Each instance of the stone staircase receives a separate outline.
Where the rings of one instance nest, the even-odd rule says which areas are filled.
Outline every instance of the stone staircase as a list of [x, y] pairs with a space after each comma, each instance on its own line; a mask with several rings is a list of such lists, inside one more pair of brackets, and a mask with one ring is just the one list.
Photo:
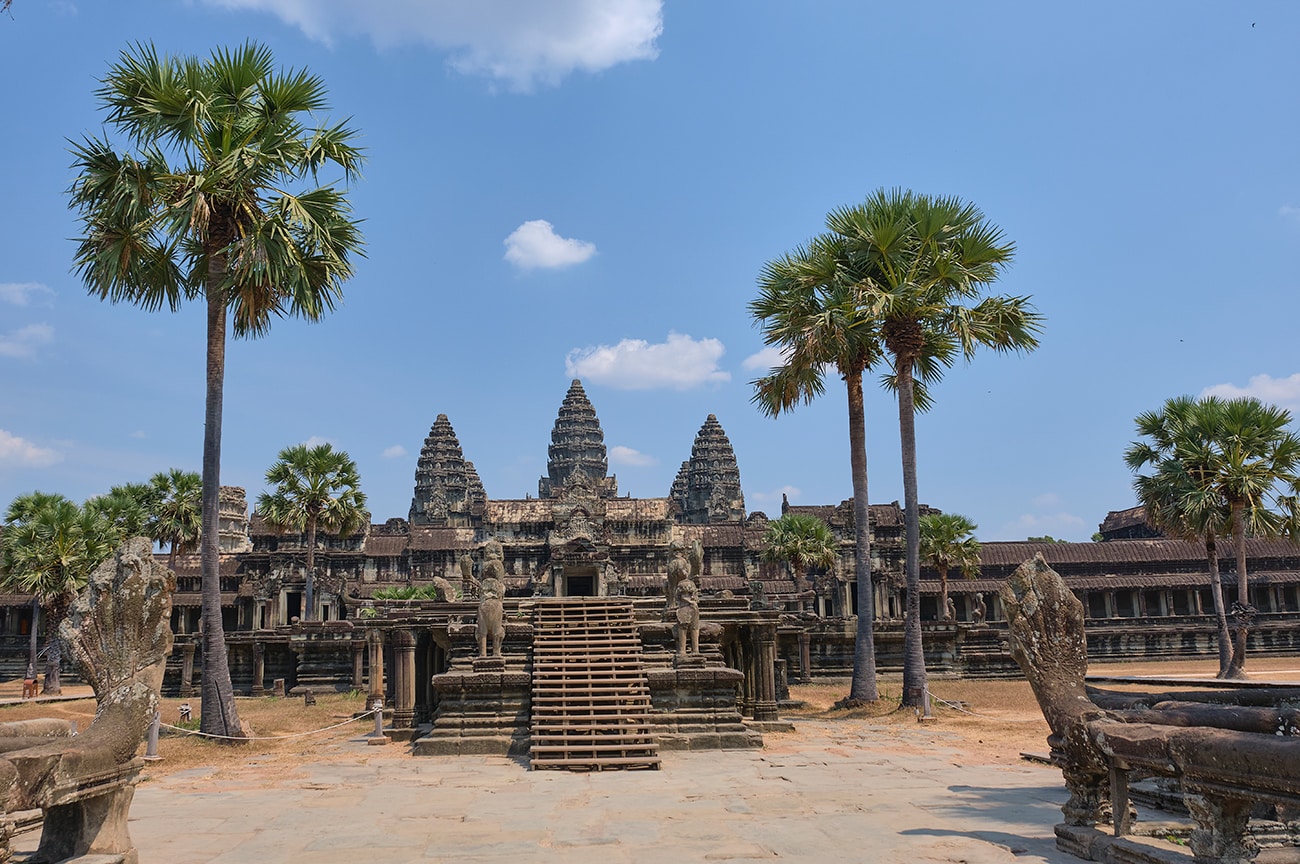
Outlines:
[[650, 722], [651, 706], [649, 686], [641, 658], [641, 645], [630, 601], [599, 598], [565, 598], [538, 602], [534, 608], [534, 626], [530, 764], [532, 769], [593, 770], [659, 768], [660, 760]]

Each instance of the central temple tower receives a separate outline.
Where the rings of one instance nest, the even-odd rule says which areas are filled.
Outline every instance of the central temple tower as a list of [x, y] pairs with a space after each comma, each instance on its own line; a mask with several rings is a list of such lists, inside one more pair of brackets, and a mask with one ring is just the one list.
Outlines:
[[579, 380], [574, 379], [563, 401], [551, 434], [551, 443], [548, 449], [548, 474], [539, 479], [538, 494], [541, 499], [557, 498], [566, 487], [573, 485], [587, 486], [598, 498], [613, 498], [617, 496], [617, 477], [608, 474], [608, 464], [603, 432], [594, 410]]

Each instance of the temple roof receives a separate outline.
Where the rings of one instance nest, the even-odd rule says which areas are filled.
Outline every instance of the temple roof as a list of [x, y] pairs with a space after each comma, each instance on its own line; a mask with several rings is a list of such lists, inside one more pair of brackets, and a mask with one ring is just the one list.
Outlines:
[[711, 522], [739, 522], [745, 519], [745, 506], [735, 454], [731, 444], [715, 415], [710, 413], [694, 439], [690, 459], [683, 464], [674, 481], [670, 494], [680, 507], [683, 523], [700, 524]]
[[573, 379], [561, 406], [551, 434], [552, 442], [548, 449], [547, 475], [539, 480], [539, 497], [548, 498], [558, 495], [565, 486], [574, 481], [584, 481], [599, 491], [601, 497], [611, 497], [617, 494], [616, 480], [608, 476], [608, 464], [603, 432], [593, 407], [587, 397], [579, 379]]
[[472, 462], [467, 461], [447, 415], [439, 414], [423, 444], [416, 468], [414, 495], [409, 513], [410, 523], [420, 525], [469, 525], [473, 516], [481, 514], [487, 497], [479, 476]]

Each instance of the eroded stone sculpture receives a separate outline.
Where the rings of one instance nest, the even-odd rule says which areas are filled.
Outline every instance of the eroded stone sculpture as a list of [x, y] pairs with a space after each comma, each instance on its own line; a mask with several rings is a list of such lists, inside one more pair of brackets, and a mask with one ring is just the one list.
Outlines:
[[690, 579], [685, 579], [678, 583], [675, 593], [676, 606], [674, 614], [675, 622], [674, 627], [676, 639], [677, 653], [681, 655], [688, 653], [699, 654], [700, 615], [697, 585]]
[[1040, 554], [1021, 565], [999, 589], [1009, 626], [1011, 653], [1028, 680], [1053, 734], [1049, 738], [1053, 760], [1062, 770], [1071, 798], [1063, 808], [1067, 825], [1092, 825], [1111, 818], [1107, 765], [1104, 754], [1091, 742], [1086, 724], [1104, 714], [1089, 698], [1084, 683], [1087, 667], [1083, 605]]
[[501, 544], [495, 540], [489, 540], [485, 547], [485, 559], [481, 569], [481, 601], [478, 608], [476, 634], [481, 658], [489, 657], [487, 642], [491, 641], [492, 656], [500, 657], [505, 632], [502, 601], [505, 593], [503, 554]]
[[[44, 810], [44, 825], [39, 849], [33, 860], [53, 862], [88, 855], [116, 855], [129, 864], [139, 861], [127, 830], [128, 813], [142, 761], [135, 755], [157, 708], [159, 688], [173, 639], [169, 623], [175, 581], [171, 572], [154, 561], [150, 540], [133, 537], [96, 570], [59, 631], [83, 677], [92, 686], [98, 703], [94, 720], [85, 733], [67, 739], [33, 739], [33, 746], [12, 750], [0, 756], [0, 789], [6, 813], [35, 808]], [[1, 840], [0, 861], [9, 858], [8, 836]]]
[[[1067, 822], [1056, 827], [1059, 848], [1096, 861], [1163, 860], [1145, 846], [1124, 845], [1134, 815], [1127, 796], [1131, 771], [1175, 780], [1185, 807], [1197, 824], [1188, 841], [1196, 862], [1251, 862], [1260, 854], [1259, 844], [1247, 829], [1253, 808], [1262, 807], [1293, 811], [1300, 806], [1300, 773], [1297, 769], [1295, 689], [1210, 691], [1174, 693], [1112, 692], [1085, 687], [1086, 649], [1082, 605], [1040, 555], [1020, 566], [999, 591], [1010, 624], [1011, 652], [1028, 678], [1050, 728], [1053, 761], [1061, 766], [1071, 798], [1063, 808]], [[1115, 834], [1109, 838], [1092, 826], [1110, 816]], [[1296, 860], [1294, 846], [1276, 860]]]
[[667, 603], [676, 603], [678, 585], [683, 581], [689, 579], [691, 574], [691, 568], [687, 558], [686, 548], [680, 543], [674, 540], [670, 544], [669, 549], [670, 559], [667, 566], [667, 582], [665, 597]]

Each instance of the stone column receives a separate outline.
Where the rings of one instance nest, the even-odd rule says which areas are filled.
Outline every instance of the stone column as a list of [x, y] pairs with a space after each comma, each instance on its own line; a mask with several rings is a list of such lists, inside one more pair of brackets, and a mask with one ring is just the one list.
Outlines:
[[367, 635], [369, 654], [368, 705], [383, 704], [385, 691], [383, 660], [383, 632], [377, 629], [372, 629]]
[[354, 690], [360, 690], [365, 683], [364, 674], [364, 660], [366, 645], [365, 640], [354, 640], [351, 644], [352, 649], [353, 671], [351, 684]]
[[811, 670], [811, 640], [810, 633], [806, 630], [801, 630], [799, 634], [800, 660], [800, 679], [801, 683], [808, 683], [812, 681]]
[[197, 644], [192, 641], [182, 645], [182, 652], [183, 660], [180, 692], [181, 698], [189, 698], [195, 695], [193, 683], [194, 660]]
[[253, 679], [250, 696], [265, 696], [264, 682], [265, 666], [265, 645], [259, 641], [254, 641], [253, 648]]
[[394, 650], [394, 701], [392, 725], [394, 729], [411, 728], [414, 724], [415, 684], [415, 638], [410, 630], [395, 630], [392, 635], [392, 642]]
[[773, 721], [779, 718], [776, 694], [775, 667], [776, 655], [776, 626], [774, 622], [764, 622], [753, 629], [754, 650], [755, 690], [753, 708], [753, 716], [756, 721]]

